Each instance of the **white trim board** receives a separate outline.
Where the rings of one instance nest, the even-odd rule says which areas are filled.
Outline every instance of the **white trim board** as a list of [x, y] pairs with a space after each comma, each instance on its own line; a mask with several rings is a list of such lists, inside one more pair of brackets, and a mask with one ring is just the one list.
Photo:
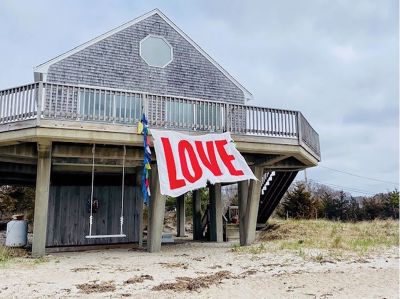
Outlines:
[[242, 90], [245, 96], [245, 99], [253, 99], [253, 95], [213, 59], [198, 45], [186, 34], [178, 27], [158, 9], [155, 9], [120, 26], [115, 28], [76, 47], [44, 63], [34, 67], [34, 72], [40, 73], [44, 74], [45, 79], [50, 66], [100, 41], [131, 26], [140, 22], [155, 14], [159, 15], [160, 17], [176, 31], [197, 50], [210, 62], [219, 70], [231, 81], [240, 89]]

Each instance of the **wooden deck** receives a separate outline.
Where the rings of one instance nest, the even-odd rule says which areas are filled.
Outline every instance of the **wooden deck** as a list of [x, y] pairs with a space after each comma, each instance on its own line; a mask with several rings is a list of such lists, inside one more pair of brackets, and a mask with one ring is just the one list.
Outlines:
[[314, 166], [320, 159], [319, 136], [301, 113], [302, 112], [219, 102], [172, 96], [150, 94], [146, 93], [89, 86], [55, 84], [38, 82], [27, 85], [0, 91], [0, 146], [45, 139], [66, 142], [141, 145], [141, 137], [132, 133], [136, 132], [136, 126], [143, 112], [148, 118], [150, 128], [163, 128], [167, 130], [177, 130], [192, 134], [203, 134], [207, 132], [221, 132], [230, 131], [241, 152], [258, 153], [297, 154], [306, 159], [308, 166]]

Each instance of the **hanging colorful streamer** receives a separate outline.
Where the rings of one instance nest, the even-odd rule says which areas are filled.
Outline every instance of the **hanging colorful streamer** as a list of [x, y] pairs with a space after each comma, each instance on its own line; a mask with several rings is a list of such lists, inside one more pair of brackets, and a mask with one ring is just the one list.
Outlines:
[[138, 131], [138, 134], [143, 134], [144, 156], [143, 166], [142, 181], [142, 185], [141, 187], [145, 203], [148, 203], [151, 195], [150, 193], [149, 178], [149, 172], [151, 169], [151, 150], [149, 145], [148, 128], [148, 122], [144, 113], [143, 112], [142, 118], [139, 122], [137, 127]]

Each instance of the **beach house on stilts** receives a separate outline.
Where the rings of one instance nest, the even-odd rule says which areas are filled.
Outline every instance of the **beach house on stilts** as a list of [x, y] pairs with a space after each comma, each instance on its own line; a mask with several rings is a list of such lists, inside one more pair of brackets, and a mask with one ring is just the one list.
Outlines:
[[[143, 136], [137, 133], [137, 126], [144, 112], [151, 132], [152, 128], [185, 133], [189, 135], [230, 132], [235, 145], [258, 180], [238, 182], [240, 237], [242, 246], [254, 241], [257, 223], [266, 223], [299, 170], [316, 166], [320, 159], [319, 137], [301, 112], [247, 105], [247, 100], [252, 98], [252, 94], [235, 79], [160, 11], [156, 9], [91, 40], [36, 67], [33, 83], [0, 91], [0, 184], [22, 184], [36, 186], [32, 252], [37, 256], [45, 254], [47, 248], [87, 245], [142, 242], [143, 228], [143, 194], [141, 190], [143, 163]], [[160, 251], [166, 197], [160, 194], [159, 175], [155, 166], [157, 159], [153, 151], [150, 178], [151, 199], [149, 205], [147, 248], [150, 253]], [[210, 241], [222, 242], [221, 184], [210, 185]], [[193, 191], [194, 239], [199, 238], [202, 215], [199, 192]], [[177, 216], [182, 221], [182, 207]]]

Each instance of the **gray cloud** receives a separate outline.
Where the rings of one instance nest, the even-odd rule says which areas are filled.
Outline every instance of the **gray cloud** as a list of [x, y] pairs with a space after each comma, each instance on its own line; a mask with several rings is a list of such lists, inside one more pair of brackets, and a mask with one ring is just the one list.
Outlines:
[[[390, 128], [394, 124], [398, 123], [399, 118], [398, 117], [398, 111], [393, 107], [383, 107], [376, 109], [366, 109], [362, 107], [358, 107], [360, 108], [355, 111], [351, 111], [343, 116], [343, 123], [346, 124], [373, 125], [379, 127], [389, 126]], [[380, 128], [381, 130], [385, 128]]]

